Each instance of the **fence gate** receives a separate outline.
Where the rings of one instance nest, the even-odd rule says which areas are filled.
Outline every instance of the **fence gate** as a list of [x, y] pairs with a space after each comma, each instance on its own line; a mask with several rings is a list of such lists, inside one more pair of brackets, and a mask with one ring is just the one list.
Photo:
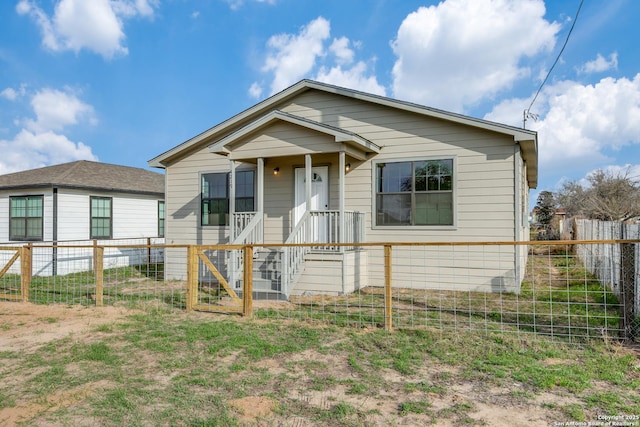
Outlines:
[[[247, 316], [252, 315], [252, 274], [253, 248], [249, 246], [241, 247], [216, 246], [210, 247], [190, 246], [188, 250], [187, 311], [193, 310], [222, 313], [237, 313]], [[243, 285], [240, 291], [234, 289], [207, 254], [206, 251], [216, 251], [227, 255], [222, 257], [223, 262], [231, 250], [243, 250], [244, 264]], [[207, 281], [201, 280], [200, 268], [212, 276], [215, 280]]]
[[[32, 271], [31, 264], [31, 245], [19, 248], [13, 247], [0, 248], [0, 300], [7, 300], [28, 302], [29, 298], [29, 287], [31, 280]], [[20, 259], [19, 268], [14, 268], [19, 270], [20, 274], [7, 274], [18, 259]]]

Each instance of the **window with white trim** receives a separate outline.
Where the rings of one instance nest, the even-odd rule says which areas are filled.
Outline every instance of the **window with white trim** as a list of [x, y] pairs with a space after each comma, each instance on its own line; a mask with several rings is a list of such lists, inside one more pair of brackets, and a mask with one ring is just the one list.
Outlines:
[[454, 221], [453, 208], [453, 186], [454, 182], [453, 159], [439, 159], [435, 160], [422, 160], [376, 163], [376, 205], [375, 220], [377, 226], [452, 226]]

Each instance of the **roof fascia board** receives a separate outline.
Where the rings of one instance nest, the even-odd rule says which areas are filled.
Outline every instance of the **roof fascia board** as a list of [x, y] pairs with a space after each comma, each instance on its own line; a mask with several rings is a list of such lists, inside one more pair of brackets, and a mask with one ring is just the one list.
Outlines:
[[131, 190], [112, 188], [98, 187], [75, 185], [42, 183], [44, 184], [36, 184], [14, 185], [0, 187], [0, 192], [21, 190], [40, 189], [50, 189], [54, 188], [74, 190], [105, 192], [109, 193], [134, 194], [141, 195], [160, 196], [164, 197], [165, 193], [161, 192], [157, 192], [140, 190]]

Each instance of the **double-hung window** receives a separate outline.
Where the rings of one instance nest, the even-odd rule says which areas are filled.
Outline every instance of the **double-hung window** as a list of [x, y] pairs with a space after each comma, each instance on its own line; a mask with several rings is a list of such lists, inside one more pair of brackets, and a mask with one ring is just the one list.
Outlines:
[[454, 182], [453, 159], [440, 159], [436, 160], [419, 160], [395, 162], [376, 163], [376, 226], [452, 226], [454, 221], [453, 208], [453, 186]]
[[164, 237], [165, 235], [165, 201], [158, 201], [158, 237]]
[[108, 197], [90, 197], [90, 239], [112, 239], [112, 198]]
[[[201, 175], [201, 225], [206, 226], [225, 226], [229, 224], [229, 209], [230, 199], [229, 188], [229, 173], [209, 173]], [[235, 202], [235, 212], [249, 212], [254, 211], [255, 197], [255, 186], [254, 184], [255, 174], [253, 170], [244, 170], [240, 171], [236, 171]]]
[[14, 196], [10, 197], [10, 231], [9, 229], [10, 240], [27, 241], [43, 241], [43, 195], [36, 196]]

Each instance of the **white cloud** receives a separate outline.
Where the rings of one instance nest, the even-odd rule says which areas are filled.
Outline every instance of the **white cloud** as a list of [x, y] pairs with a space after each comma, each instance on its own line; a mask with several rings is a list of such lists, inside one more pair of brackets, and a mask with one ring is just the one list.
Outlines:
[[262, 89], [260, 85], [256, 82], [254, 82], [251, 86], [249, 90], [249, 93], [250, 97], [257, 99], [261, 97], [262, 95]]
[[[245, 3], [245, 0], [226, 0], [232, 10], [237, 10], [241, 8]], [[276, 0], [254, 0], [258, 3], [265, 3], [270, 5], [274, 5], [276, 4]]]
[[330, 69], [321, 68], [315, 78], [316, 80], [344, 87], [360, 90], [369, 93], [385, 96], [386, 92], [385, 88], [378, 83], [375, 76], [367, 76], [367, 65], [363, 62], [359, 62], [353, 67], [346, 70], [339, 66], [335, 66]]
[[153, 18], [155, 8], [159, 6], [159, 0], [60, 0], [56, 2], [52, 18], [50, 17], [32, 0], [20, 0], [16, 7], [16, 11], [22, 15], [29, 15], [36, 22], [43, 34], [42, 42], [45, 47], [53, 51], [63, 51], [70, 50], [77, 53], [83, 49], [91, 50], [109, 60], [118, 55], [126, 55], [128, 50], [124, 43], [126, 37], [123, 28], [123, 19], [132, 18], [138, 16]]
[[0, 140], [0, 150], [4, 153], [0, 161], [0, 174], [3, 174], [82, 159], [87, 160], [98, 160], [89, 147], [82, 142], [74, 143], [65, 136], [51, 132], [33, 133], [23, 128], [13, 140]]
[[16, 99], [18, 95], [16, 91], [12, 88], [7, 88], [0, 92], [0, 96], [4, 98], [12, 101]]
[[116, 15], [129, 18], [139, 15], [145, 17], [153, 18], [155, 12], [154, 8], [159, 7], [159, 0], [111, 0], [110, 3]]
[[55, 131], [61, 131], [65, 126], [77, 124], [82, 119], [88, 119], [91, 123], [95, 122], [94, 112], [93, 107], [79, 100], [73, 93], [50, 89], [43, 89], [35, 94], [31, 101], [31, 105], [36, 116], [36, 120], [29, 119], [24, 122], [26, 127], [32, 131], [38, 132], [50, 130]]
[[60, 132], [67, 126], [79, 124], [84, 122], [95, 123], [93, 107], [79, 100], [73, 93], [50, 89], [43, 89], [35, 94], [31, 100], [31, 106], [35, 114], [36, 119], [15, 120], [25, 126], [11, 139], [0, 139], [0, 150], [3, 154], [0, 158], [0, 173], [7, 173], [60, 163], [82, 159], [97, 160], [90, 147], [81, 142], [74, 142]]
[[318, 57], [325, 54], [323, 43], [330, 35], [330, 23], [322, 17], [318, 17], [303, 27], [298, 35], [286, 34], [281, 34], [273, 36], [268, 40], [267, 44], [269, 51], [263, 68], [264, 72], [273, 72], [274, 76], [270, 93], [274, 94], [296, 82], [312, 70]]
[[586, 73], [593, 73], [606, 71], [612, 69], [617, 69], [618, 65], [618, 54], [615, 52], [609, 56], [609, 60], [598, 54], [595, 60], [585, 63], [584, 66], [579, 69], [579, 72]]
[[[267, 42], [268, 52], [262, 71], [273, 75], [273, 79], [270, 85], [270, 94], [276, 93], [306, 77], [332, 84], [383, 95], [387, 92], [384, 87], [378, 83], [376, 77], [370, 72], [367, 62], [359, 61], [354, 64], [355, 51], [349, 46], [360, 47], [359, 42], [353, 43], [346, 37], [335, 38], [329, 46], [325, 46], [330, 38], [330, 22], [322, 17], [318, 17], [302, 27], [298, 34], [281, 34], [273, 36]], [[249, 92], [255, 99], [262, 94], [262, 87], [257, 82], [252, 84]]]
[[640, 143], [640, 73], [633, 80], [605, 78], [593, 85], [583, 85], [571, 82], [552, 86], [545, 91], [548, 111], [543, 120], [533, 126], [540, 133], [540, 161], [549, 164], [561, 164], [567, 161], [589, 158], [605, 158], [609, 150], [617, 150], [626, 145]]
[[[563, 81], [547, 87], [541, 93], [533, 110], [540, 112], [541, 119], [536, 122], [532, 120], [527, 122], [527, 128], [538, 130], [540, 167], [543, 175], [559, 170], [566, 171], [571, 168], [582, 169], [591, 165], [611, 163], [615, 152], [626, 146], [633, 144], [640, 144], [640, 73], [631, 80], [627, 78], [614, 79], [609, 76], [592, 85], [585, 85], [572, 81]], [[485, 119], [518, 126], [522, 126], [522, 113], [531, 100], [512, 99], [503, 102], [495, 107], [492, 112], [486, 115]]]
[[508, 89], [519, 79], [531, 74], [531, 70], [519, 64], [523, 59], [552, 48], [561, 25], [544, 20], [545, 8], [543, 0], [446, 0], [436, 6], [422, 7], [407, 16], [400, 26], [392, 47], [397, 59], [393, 69], [393, 89], [395, 97], [454, 111], [463, 111], [464, 107], [494, 96], [503, 90]]
[[349, 64], [353, 62], [355, 52], [349, 47], [350, 42], [348, 38], [344, 37], [338, 38], [340, 39], [335, 39], [329, 48], [330, 51], [336, 56], [338, 63], [343, 64]]

